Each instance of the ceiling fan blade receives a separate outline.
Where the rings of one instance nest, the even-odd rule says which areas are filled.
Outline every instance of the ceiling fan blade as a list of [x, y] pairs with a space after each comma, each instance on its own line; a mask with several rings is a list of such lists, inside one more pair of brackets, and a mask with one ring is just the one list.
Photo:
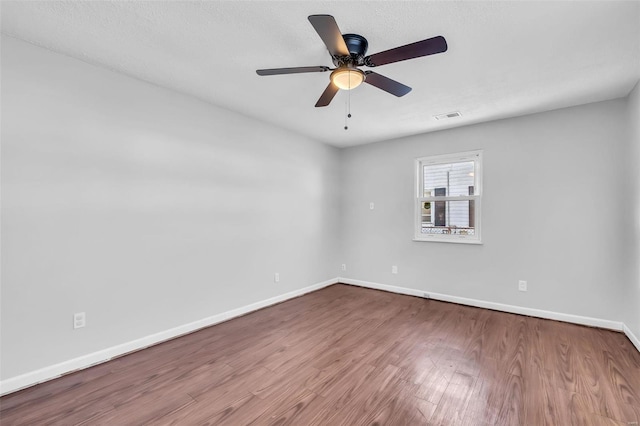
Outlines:
[[310, 15], [308, 19], [326, 46], [329, 52], [333, 56], [349, 56], [349, 51], [338, 26], [333, 16], [329, 15]]
[[331, 82], [330, 82], [319, 99], [315, 105], [315, 107], [323, 107], [329, 105], [332, 100], [336, 94], [340, 89]]
[[365, 82], [380, 89], [385, 91], [398, 97], [404, 96], [412, 90], [412, 88], [398, 82], [394, 80], [384, 76], [376, 73], [372, 71], [365, 71], [366, 78]]
[[256, 71], [257, 74], [262, 76], [275, 75], [288, 74], [301, 73], [322, 72], [329, 71], [331, 68], [324, 66], [310, 66], [306, 67], [279, 68], [273, 69], [261, 69]]
[[365, 58], [365, 63], [369, 66], [377, 66], [435, 54], [447, 51], [447, 43], [444, 37], [438, 36], [432, 38], [409, 44], [399, 47], [374, 54]]

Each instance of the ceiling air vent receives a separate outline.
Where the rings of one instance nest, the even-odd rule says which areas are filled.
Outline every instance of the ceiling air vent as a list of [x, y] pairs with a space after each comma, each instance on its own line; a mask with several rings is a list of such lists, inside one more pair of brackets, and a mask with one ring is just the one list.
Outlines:
[[461, 113], [457, 111], [455, 112], [453, 112], [437, 115], [433, 117], [437, 120], [451, 119], [452, 118], [461, 117]]

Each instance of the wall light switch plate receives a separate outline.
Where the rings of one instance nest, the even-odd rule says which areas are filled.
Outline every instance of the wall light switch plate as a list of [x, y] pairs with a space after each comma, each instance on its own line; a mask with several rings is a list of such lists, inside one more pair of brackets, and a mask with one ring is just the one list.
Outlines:
[[80, 312], [82, 313], [75, 313], [73, 316], [73, 328], [76, 329], [80, 328], [85, 327], [86, 323], [86, 316], [85, 312]]
[[521, 280], [519, 280], [518, 285], [519, 292], [520, 291], [526, 292], [527, 290], [527, 281]]

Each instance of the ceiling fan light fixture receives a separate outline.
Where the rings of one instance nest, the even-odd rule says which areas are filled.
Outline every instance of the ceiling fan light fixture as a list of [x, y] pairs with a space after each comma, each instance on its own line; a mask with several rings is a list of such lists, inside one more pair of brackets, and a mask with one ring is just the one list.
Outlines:
[[356, 68], [341, 67], [335, 70], [331, 73], [331, 80], [333, 84], [342, 90], [350, 90], [355, 88], [359, 86], [365, 80], [365, 76], [364, 72]]
[[409, 93], [412, 89], [408, 86], [370, 70], [364, 72], [357, 67], [377, 67], [383, 65], [436, 54], [447, 51], [447, 44], [444, 37], [438, 36], [379, 52], [372, 55], [365, 56], [368, 48], [368, 43], [365, 37], [357, 34], [342, 34], [333, 16], [325, 14], [318, 14], [307, 17], [309, 21], [325, 45], [333, 63], [337, 68], [332, 68], [325, 66], [310, 66], [262, 69], [256, 70], [257, 75], [264, 76], [303, 73], [314, 73], [331, 71], [330, 81], [321, 96], [316, 103], [314, 107], [325, 107], [329, 105], [339, 90], [352, 90], [364, 82], [397, 97], [401, 97]]

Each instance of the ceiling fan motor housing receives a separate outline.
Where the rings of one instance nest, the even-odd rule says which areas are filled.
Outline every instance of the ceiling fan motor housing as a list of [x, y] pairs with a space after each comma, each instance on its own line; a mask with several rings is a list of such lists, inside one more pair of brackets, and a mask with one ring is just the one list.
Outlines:
[[340, 57], [334, 57], [334, 64], [337, 66], [362, 65], [364, 56], [366, 54], [368, 47], [368, 42], [365, 37], [357, 34], [343, 34], [342, 36], [350, 54], [350, 56]]
[[368, 44], [367, 40], [363, 36], [356, 34], [343, 34], [343, 38], [346, 44], [349, 51], [353, 55], [360, 56], [364, 56], [368, 48]]

